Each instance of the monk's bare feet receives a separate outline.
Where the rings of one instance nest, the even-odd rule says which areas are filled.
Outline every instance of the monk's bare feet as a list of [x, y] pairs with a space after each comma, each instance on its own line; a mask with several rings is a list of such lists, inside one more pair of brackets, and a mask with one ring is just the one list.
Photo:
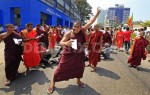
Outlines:
[[76, 83], [79, 84], [77, 85], [83, 88], [87, 87], [86, 86], [84, 83], [80, 81], [81, 82]]
[[82, 82], [81, 81], [78, 77], [77, 79], [77, 82], [78, 86], [83, 87], [81, 88], [85, 88], [87, 86]]
[[50, 85], [47, 91], [48, 94], [52, 94], [54, 91], [54, 85], [55, 87], [54, 83], [50, 83]]
[[87, 67], [92, 66], [89, 64], [84, 67]]
[[91, 68], [92, 68], [91, 72], [95, 72], [96, 71], [96, 67], [92, 65]]
[[96, 67], [93, 67], [91, 71], [91, 72], [95, 72], [96, 71]]
[[8, 79], [5, 83], [5, 86], [10, 86], [11, 85], [11, 81], [9, 80]]

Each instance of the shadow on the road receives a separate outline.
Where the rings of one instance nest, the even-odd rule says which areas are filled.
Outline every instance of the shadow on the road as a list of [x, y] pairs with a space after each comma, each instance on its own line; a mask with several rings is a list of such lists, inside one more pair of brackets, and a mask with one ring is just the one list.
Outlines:
[[101, 59], [104, 61], [114, 61], [114, 59], [112, 58], [108, 58], [110, 59]]
[[111, 78], [117, 80], [119, 80], [121, 77], [115, 73], [111, 71], [98, 67], [97, 68], [96, 73], [100, 75], [101, 76], [103, 76]]
[[43, 71], [36, 70], [32, 70], [31, 72], [26, 75], [23, 76], [18, 79], [17, 79], [14, 81], [12, 83], [9, 88], [0, 88], [0, 90], [1, 90], [8, 93], [9, 92], [13, 92], [14, 90], [14, 94], [12, 95], [21, 95], [23, 94], [28, 95], [32, 95], [31, 92], [32, 88], [31, 87], [33, 84], [38, 83], [40, 85], [44, 85], [45, 83], [49, 83], [49, 79], [48, 79]]
[[141, 71], [150, 73], [150, 69], [139, 67], [138, 66], [140, 72]]
[[56, 88], [56, 92], [57, 92], [61, 95], [103, 95], [97, 92], [91, 87], [87, 85], [86, 84], [86, 88], [82, 88], [76, 85], [69, 85], [68, 87], [64, 88]]

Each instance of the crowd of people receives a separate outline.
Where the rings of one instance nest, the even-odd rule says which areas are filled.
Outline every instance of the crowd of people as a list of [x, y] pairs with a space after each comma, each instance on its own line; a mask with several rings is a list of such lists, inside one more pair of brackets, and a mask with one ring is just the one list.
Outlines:
[[[92, 67], [91, 73], [96, 71], [96, 67], [98, 63], [101, 59], [101, 54], [106, 60], [110, 58], [111, 49], [110, 51], [111, 46], [116, 46], [119, 52], [125, 44], [125, 52], [131, 54], [128, 61], [131, 67], [137, 68], [141, 63], [141, 58], [146, 59], [146, 47], [150, 42], [144, 37], [148, 36], [148, 32], [144, 32], [145, 30], [140, 29], [139, 32], [132, 30], [132, 28], [126, 27], [126, 31], [122, 31], [122, 27], [115, 28], [113, 29], [108, 27], [105, 29], [97, 24], [95, 24], [93, 28], [91, 26], [94, 22], [100, 13], [98, 8], [96, 15], [92, 18], [83, 26], [81, 26], [81, 22], [78, 21], [74, 22], [73, 28], [69, 28], [58, 26], [53, 26], [43, 25], [37, 24], [35, 28], [34, 28], [32, 23], [26, 23], [26, 29], [19, 31], [15, 29], [14, 25], [10, 24], [6, 24], [6, 32], [0, 34], [0, 42], [4, 40], [5, 46], [4, 54], [5, 56], [5, 65], [6, 81], [5, 85], [8, 87], [15, 78], [18, 73], [18, 69], [21, 61], [23, 61], [26, 68], [26, 74], [30, 73], [30, 68], [35, 67], [41, 65], [43, 68], [52, 63], [48, 60], [52, 57], [55, 47], [56, 44], [61, 46], [61, 47], [57, 54], [53, 57], [57, 57], [62, 52], [56, 71], [54, 73], [53, 79], [51, 80], [50, 85], [47, 92], [49, 93], [53, 93], [56, 82], [77, 78], [77, 84], [81, 87], [85, 87], [85, 84], [80, 80], [83, 76], [85, 66], [86, 67]], [[130, 45], [132, 32], [136, 34], [132, 48]], [[73, 39], [77, 39], [77, 49], [72, 48]], [[88, 55], [89, 64], [85, 65], [85, 55]], [[18, 45], [13, 39], [22, 40]], [[85, 54], [85, 50], [89, 52]]]

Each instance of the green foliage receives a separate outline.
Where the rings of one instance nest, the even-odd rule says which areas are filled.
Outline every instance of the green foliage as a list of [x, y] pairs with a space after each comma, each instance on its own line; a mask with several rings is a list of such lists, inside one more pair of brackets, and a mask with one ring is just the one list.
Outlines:
[[90, 19], [90, 17], [92, 14], [92, 9], [91, 5], [86, 1], [88, 0], [76, 0], [77, 11], [80, 15], [81, 19], [81, 23], [84, 25], [86, 21]]
[[104, 27], [104, 25], [102, 23], [98, 23], [100, 27]]
[[150, 20], [142, 23], [142, 27], [150, 27]]
[[131, 34], [131, 39], [134, 39], [136, 36], [136, 34], [134, 33]]
[[139, 25], [144, 22], [141, 21], [134, 21], [133, 24], [135, 25]]

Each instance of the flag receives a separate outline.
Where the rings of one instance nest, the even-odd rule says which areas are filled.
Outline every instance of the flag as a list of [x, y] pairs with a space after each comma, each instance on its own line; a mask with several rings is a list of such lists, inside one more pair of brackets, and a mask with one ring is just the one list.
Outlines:
[[129, 16], [127, 22], [127, 23], [129, 26], [130, 27], [134, 26], [133, 25], [133, 14], [132, 12], [132, 16]]

